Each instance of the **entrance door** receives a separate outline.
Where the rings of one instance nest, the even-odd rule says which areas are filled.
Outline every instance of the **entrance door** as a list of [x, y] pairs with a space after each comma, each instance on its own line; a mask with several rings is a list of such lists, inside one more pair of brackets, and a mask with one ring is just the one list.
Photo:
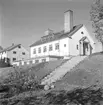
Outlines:
[[88, 51], [89, 49], [88, 46], [89, 48], [89, 43], [85, 42], [83, 42], [83, 55], [88, 55]]

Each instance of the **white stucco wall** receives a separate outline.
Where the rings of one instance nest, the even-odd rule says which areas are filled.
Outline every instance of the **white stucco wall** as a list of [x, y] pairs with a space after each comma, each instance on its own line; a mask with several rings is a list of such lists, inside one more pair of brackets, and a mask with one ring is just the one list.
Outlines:
[[[21, 48], [15, 47], [17, 48], [12, 49], [11, 51], [7, 51], [2, 53], [0, 53], [0, 59], [6, 57], [4, 58], [9, 58], [10, 60], [11, 65], [13, 62], [13, 58], [16, 58], [16, 62], [17, 61], [24, 59], [29, 59], [29, 53], [22, 45]], [[13, 54], [13, 51], [17, 52], [15, 53], [17, 54]], [[25, 52], [25, 55], [22, 54], [22, 52]]]
[[[68, 56], [69, 54], [69, 38], [67, 37], [68, 38], [61, 39], [60, 42], [60, 56]], [[64, 46], [65, 45], [67, 46]]]
[[[76, 32], [72, 37], [72, 39], [69, 39], [70, 51], [70, 55], [79, 55], [80, 54], [79, 41], [82, 37], [87, 36], [88, 40], [89, 38], [90, 43], [93, 48], [93, 52], [92, 50], [93, 53], [95, 48], [93, 39], [91, 38], [88, 32], [85, 27], [84, 25], [83, 27]], [[77, 51], [77, 44], [78, 46], [79, 49]], [[83, 32], [83, 34], [80, 33]]]
[[[35, 58], [39, 56], [52, 55], [64, 56], [73, 55], [79, 55], [80, 54], [79, 41], [82, 37], [86, 36], [89, 40], [92, 47], [93, 48], [92, 53], [96, 52], [96, 48], [97, 44], [96, 46], [95, 42], [89, 33], [85, 26], [81, 27], [77, 32], [76, 31], [72, 37], [72, 39], [68, 38], [69, 37], [55, 41], [40, 45], [32, 47], [30, 49], [31, 58]], [[59, 48], [59, 50], [55, 50], [55, 43], [59, 43], [60, 50]], [[53, 46], [53, 50], [51, 51], [49, 51], [49, 45], [52, 44]], [[43, 50], [43, 46], [47, 46], [47, 50], [44, 54]], [[38, 48], [41, 47], [41, 51], [43, 52], [39, 53], [38, 52]], [[36, 54], [33, 54], [33, 51], [36, 47]], [[66, 44], [66, 47], [64, 47], [64, 44]], [[77, 49], [77, 44], [78, 46], [79, 49]], [[81, 33], [82, 31], [83, 33], [84, 34]]]
[[[69, 38], [65, 38], [65, 39], [58, 40], [47, 43], [41, 45], [35, 46], [30, 48], [30, 54], [31, 58], [35, 58], [39, 56], [43, 56], [52, 55], [61, 56], [68, 55], [69, 50], [68, 47], [69, 47], [68, 44]], [[58, 43], [59, 43], [59, 50], [55, 50], [55, 44]], [[49, 51], [49, 45], [51, 45], [52, 43], [53, 49], [52, 51]], [[47, 51], [45, 52], [43, 52], [43, 47], [46, 46], [47, 47]], [[38, 48], [41, 47], [41, 53], [38, 53]], [[36, 54], [33, 54], [34, 49], [36, 49]], [[64, 47], [64, 44], [66, 44], [66, 47]]]
[[[11, 64], [13, 62], [13, 58], [16, 58], [16, 62], [17, 61], [24, 59], [25, 61], [25, 59], [29, 59], [29, 53], [22, 45], [21, 48], [16, 47], [16, 48], [10, 51], [8, 51], [8, 58], [10, 58]], [[16, 54], [13, 54], [13, 51], [16, 51]], [[25, 55], [22, 54], [22, 52], [25, 52]]]

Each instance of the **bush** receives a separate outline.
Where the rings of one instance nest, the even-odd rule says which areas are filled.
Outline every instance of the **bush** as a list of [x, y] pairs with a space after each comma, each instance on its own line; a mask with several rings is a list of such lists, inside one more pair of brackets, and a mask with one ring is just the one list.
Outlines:
[[16, 70], [13, 72], [9, 73], [9, 77], [5, 79], [4, 80], [1, 84], [0, 87], [0, 91], [3, 92], [7, 92], [6, 98], [9, 97], [10, 97], [17, 94], [27, 91], [32, 90], [30, 91], [34, 90], [32, 91], [37, 91], [43, 88], [43, 86], [41, 86], [39, 81], [36, 79], [34, 74], [32, 73], [30, 72], [32, 71], [26, 70], [27, 71], [19, 70], [18, 71]]
[[83, 88], [83, 89], [81, 88], [75, 89], [71, 91], [67, 91], [63, 90], [58, 91], [54, 90], [47, 93], [35, 94], [32, 95], [28, 94], [23, 95], [25, 96], [20, 96], [20, 95], [16, 97], [8, 99], [7, 99], [0, 101], [1, 102], [0, 104], [3, 105], [103, 105], [100, 103], [103, 103], [103, 89], [101, 88], [95, 88], [95, 89], [90, 87], [88, 88]]

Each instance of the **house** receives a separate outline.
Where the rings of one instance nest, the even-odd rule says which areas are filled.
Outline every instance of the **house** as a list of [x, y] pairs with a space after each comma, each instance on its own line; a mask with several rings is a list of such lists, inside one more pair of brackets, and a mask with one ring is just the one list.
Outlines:
[[14, 64], [12, 63], [19, 60], [28, 59], [29, 57], [29, 52], [20, 44], [15, 44], [17, 45], [13, 44], [11, 46], [4, 49], [0, 51], [0, 59], [5, 59], [5, 61], [6, 63], [9, 58], [10, 64]]
[[89, 55], [93, 53], [101, 51], [101, 45], [96, 39], [92, 37], [85, 26], [86, 25], [81, 24], [73, 26], [73, 11], [69, 10], [65, 12], [64, 13], [64, 30], [59, 32], [53, 32], [53, 30], [49, 29], [45, 32], [45, 36], [41, 37], [40, 40], [37, 41], [30, 46], [30, 57], [33, 58], [35, 63], [48, 61], [51, 60], [59, 59], [67, 57], [80, 55], [83, 56]]

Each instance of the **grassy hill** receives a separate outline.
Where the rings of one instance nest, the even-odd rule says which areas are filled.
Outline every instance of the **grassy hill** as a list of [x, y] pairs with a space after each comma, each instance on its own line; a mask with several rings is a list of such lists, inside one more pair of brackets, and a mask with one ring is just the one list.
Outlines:
[[56, 68], [63, 64], [63, 63], [67, 61], [68, 60], [62, 60], [64, 59], [60, 60], [53, 61], [47, 62], [45, 62], [37, 64], [28, 65], [17, 67], [12, 67], [0, 68], [0, 78], [3, 78], [0, 80], [7, 78], [8, 78], [9, 73], [16, 71], [27, 71], [28, 72], [29, 70], [29, 74], [31, 74], [35, 76], [37, 76], [35, 77], [39, 80], [46, 76], [47, 75], [51, 72]]
[[[93, 54], [88, 57], [74, 68], [73, 68], [71, 72], [67, 73], [62, 79], [62, 80], [56, 82], [55, 84], [56, 88], [54, 90], [44, 91], [43, 88], [40, 88], [39, 81], [37, 80], [40, 80], [51, 72], [56, 68], [63, 64], [67, 60], [62, 60], [46, 62], [38, 64], [34, 64], [30, 66], [24, 66], [18, 67], [12, 68], [14, 67], [4, 68], [0, 69], [0, 94], [0, 105], [80, 105], [78, 104], [85, 105], [103, 105], [103, 89], [101, 88], [88, 87], [91, 86], [89, 85], [103, 83], [103, 53], [95, 53], [97, 54]], [[77, 87], [80, 86], [85, 86], [90, 88], [78, 88], [71, 91], [67, 91], [71, 88]], [[67, 90], [62, 90], [65, 89]], [[36, 75], [36, 79], [35, 77]]]
[[68, 89], [69, 86], [69, 88], [72, 87], [70, 88], [77, 86], [77, 87], [80, 86], [86, 87], [91, 85], [94, 84], [103, 84], [103, 52], [99, 53], [96, 53], [89, 56], [79, 64], [75, 67], [69, 72], [60, 80], [55, 83], [57, 89], [58, 88], [64, 88]]

